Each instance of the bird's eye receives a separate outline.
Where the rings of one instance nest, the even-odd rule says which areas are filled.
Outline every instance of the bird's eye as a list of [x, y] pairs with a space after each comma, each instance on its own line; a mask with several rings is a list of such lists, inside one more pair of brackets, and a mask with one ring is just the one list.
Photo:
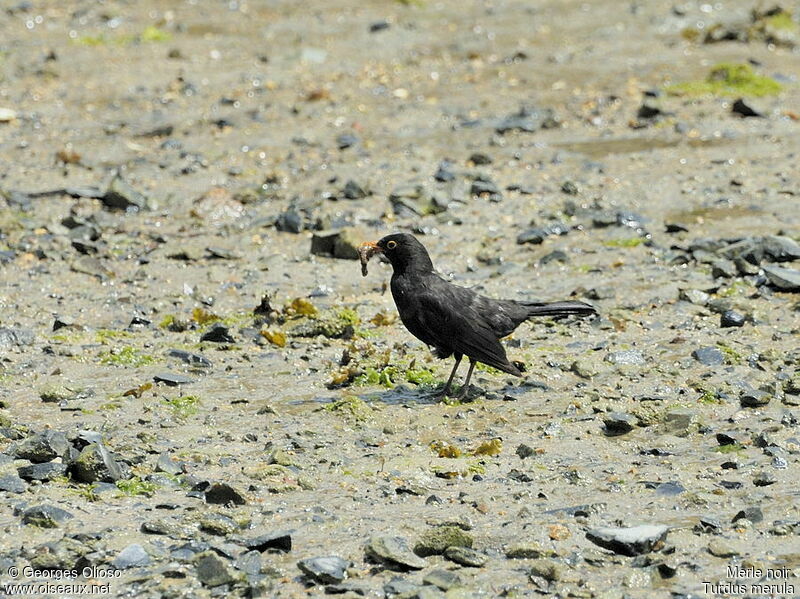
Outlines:
[[393, 241], [388, 241], [386, 245], [388, 249], [390, 249], [391, 250], [396, 248], [397, 246], [397, 242], [392, 240]]

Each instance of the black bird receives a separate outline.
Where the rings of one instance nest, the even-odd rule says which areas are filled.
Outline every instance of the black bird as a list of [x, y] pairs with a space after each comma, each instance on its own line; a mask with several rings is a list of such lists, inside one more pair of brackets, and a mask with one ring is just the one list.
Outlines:
[[365, 242], [359, 249], [363, 276], [367, 274], [367, 260], [377, 253], [382, 253], [392, 265], [391, 291], [402, 322], [413, 335], [433, 348], [433, 353], [439, 358], [455, 357], [455, 364], [441, 395], [447, 395], [461, 360], [466, 355], [471, 362], [459, 399], [465, 397], [476, 361], [516, 376], [522, 376], [521, 371], [509, 361], [499, 340], [514, 331], [521, 323], [535, 316], [596, 315], [594, 306], [578, 301], [566, 301], [550, 303], [492, 299], [444, 280], [434, 272], [433, 264], [427, 250], [414, 236], [404, 233], [396, 233], [385, 237], [376, 242]]

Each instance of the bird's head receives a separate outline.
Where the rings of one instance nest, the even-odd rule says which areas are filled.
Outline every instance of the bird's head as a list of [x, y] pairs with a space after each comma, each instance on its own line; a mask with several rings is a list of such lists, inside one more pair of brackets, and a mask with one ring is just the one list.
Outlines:
[[367, 275], [367, 261], [376, 254], [381, 254], [387, 258], [396, 273], [411, 271], [433, 272], [433, 264], [425, 247], [412, 235], [405, 233], [396, 233], [384, 237], [377, 241], [363, 243], [359, 249], [363, 276]]

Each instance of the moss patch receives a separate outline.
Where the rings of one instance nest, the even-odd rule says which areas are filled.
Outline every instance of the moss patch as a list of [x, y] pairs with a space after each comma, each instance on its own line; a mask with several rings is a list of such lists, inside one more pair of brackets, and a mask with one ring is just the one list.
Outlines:
[[768, 77], [756, 74], [752, 67], [745, 63], [720, 63], [713, 67], [706, 79], [699, 81], [692, 81], [676, 84], [666, 88], [667, 93], [674, 95], [687, 96], [700, 96], [704, 95], [723, 96], [745, 96], [760, 97], [778, 94], [783, 90], [783, 86], [775, 80]]
[[166, 403], [174, 415], [179, 418], [187, 418], [192, 415], [196, 414], [199, 410], [199, 405], [202, 403], [199, 397], [192, 395], [186, 395], [166, 400]]
[[134, 367], [138, 367], [156, 362], [158, 360], [153, 356], [146, 354], [135, 348], [129, 346], [121, 348], [114, 348], [106, 352], [101, 353], [100, 358], [100, 363], [118, 366]]

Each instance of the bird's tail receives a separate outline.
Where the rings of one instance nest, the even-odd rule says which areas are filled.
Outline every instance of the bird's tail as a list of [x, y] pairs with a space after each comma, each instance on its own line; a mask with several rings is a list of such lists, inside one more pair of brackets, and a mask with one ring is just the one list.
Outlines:
[[562, 301], [553, 303], [537, 302], [520, 302], [528, 311], [527, 318], [542, 316], [558, 316], [577, 315], [586, 316], [596, 314], [597, 310], [591, 305], [587, 303], [579, 301]]

